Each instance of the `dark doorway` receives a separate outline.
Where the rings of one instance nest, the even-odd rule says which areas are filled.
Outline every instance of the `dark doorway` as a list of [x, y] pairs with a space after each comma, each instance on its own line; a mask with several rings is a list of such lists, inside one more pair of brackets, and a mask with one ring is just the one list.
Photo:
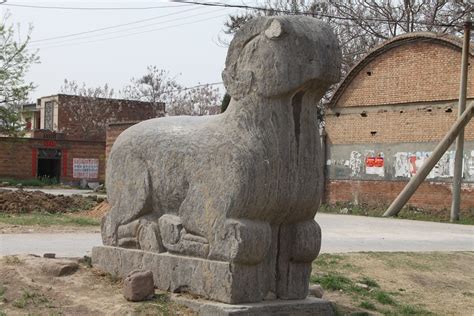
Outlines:
[[38, 161], [37, 178], [44, 178], [59, 181], [60, 177], [61, 163], [61, 151], [56, 149], [38, 149]]

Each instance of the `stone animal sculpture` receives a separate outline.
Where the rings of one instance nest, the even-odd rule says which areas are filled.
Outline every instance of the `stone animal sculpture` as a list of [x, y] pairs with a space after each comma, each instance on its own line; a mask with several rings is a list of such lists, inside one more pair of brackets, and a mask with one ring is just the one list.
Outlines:
[[224, 84], [232, 99], [225, 114], [204, 117], [169, 117], [147, 120], [125, 130], [114, 143], [108, 162], [106, 182], [111, 209], [102, 222], [102, 237], [105, 245], [132, 248], [229, 262], [237, 266], [266, 271], [258, 282], [260, 289], [255, 301], [271, 298], [296, 299], [306, 297], [311, 264], [319, 252], [321, 232], [313, 218], [319, 206], [324, 181], [322, 155], [317, 120], [317, 103], [330, 85], [338, 81], [340, 72], [340, 53], [336, 39], [328, 26], [311, 17], [281, 16], [256, 18], [247, 23], [236, 34], [230, 45], [223, 74]]

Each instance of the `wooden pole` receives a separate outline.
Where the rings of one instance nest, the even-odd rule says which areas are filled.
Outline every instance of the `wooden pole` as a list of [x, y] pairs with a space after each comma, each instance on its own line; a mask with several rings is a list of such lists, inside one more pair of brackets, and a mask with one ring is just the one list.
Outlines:
[[466, 126], [474, 114], [474, 104], [470, 104], [461, 116], [455, 123], [443, 139], [436, 147], [430, 157], [426, 160], [413, 178], [411, 178], [409, 182], [402, 191], [392, 203], [383, 215], [384, 217], [397, 215], [410, 198], [446, 151], [449, 148], [456, 138], [461, 130]]
[[[459, 220], [461, 197], [461, 187], [463, 167], [463, 158], [464, 136], [464, 128], [459, 133], [456, 142], [455, 161], [454, 168], [454, 174], [452, 186], [452, 201], [450, 219], [451, 223]], [[471, 24], [470, 17], [469, 14], [464, 26], [464, 37], [462, 55], [461, 72], [460, 89], [458, 111], [458, 118], [463, 114], [466, 104], [466, 96], [468, 72], [468, 63], [470, 39], [470, 32]]]

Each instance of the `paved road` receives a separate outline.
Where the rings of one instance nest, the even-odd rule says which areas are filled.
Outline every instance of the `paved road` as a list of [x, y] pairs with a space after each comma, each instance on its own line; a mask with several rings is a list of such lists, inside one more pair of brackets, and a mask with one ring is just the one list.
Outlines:
[[322, 252], [332, 253], [345, 252], [376, 251], [474, 251], [474, 226], [468, 225], [429, 222], [387, 218], [379, 218], [359, 216], [324, 214], [317, 214], [316, 219], [321, 226], [323, 235]]
[[[323, 214], [318, 214], [315, 219], [320, 223], [323, 232], [322, 253], [335, 253], [369, 251], [474, 251], [474, 226], [415, 221], [395, 219], [373, 218], [358, 216]], [[101, 244], [100, 234], [94, 233], [63, 233], [59, 234], [39, 233], [32, 233], [28, 234], [0, 234], [0, 255], [21, 254], [35, 253], [40, 255], [46, 252], [53, 252], [60, 256], [78, 256], [89, 255], [92, 247]]]

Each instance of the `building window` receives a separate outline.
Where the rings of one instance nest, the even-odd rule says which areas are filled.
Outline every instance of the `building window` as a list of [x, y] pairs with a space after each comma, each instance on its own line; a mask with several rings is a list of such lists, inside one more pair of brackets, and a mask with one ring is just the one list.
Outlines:
[[50, 102], [45, 102], [45, 106], [44, 123], [44, 129], [49, 130], [53, 130], [53, 121], [54, 107], [53, 102], [49, 101]]

